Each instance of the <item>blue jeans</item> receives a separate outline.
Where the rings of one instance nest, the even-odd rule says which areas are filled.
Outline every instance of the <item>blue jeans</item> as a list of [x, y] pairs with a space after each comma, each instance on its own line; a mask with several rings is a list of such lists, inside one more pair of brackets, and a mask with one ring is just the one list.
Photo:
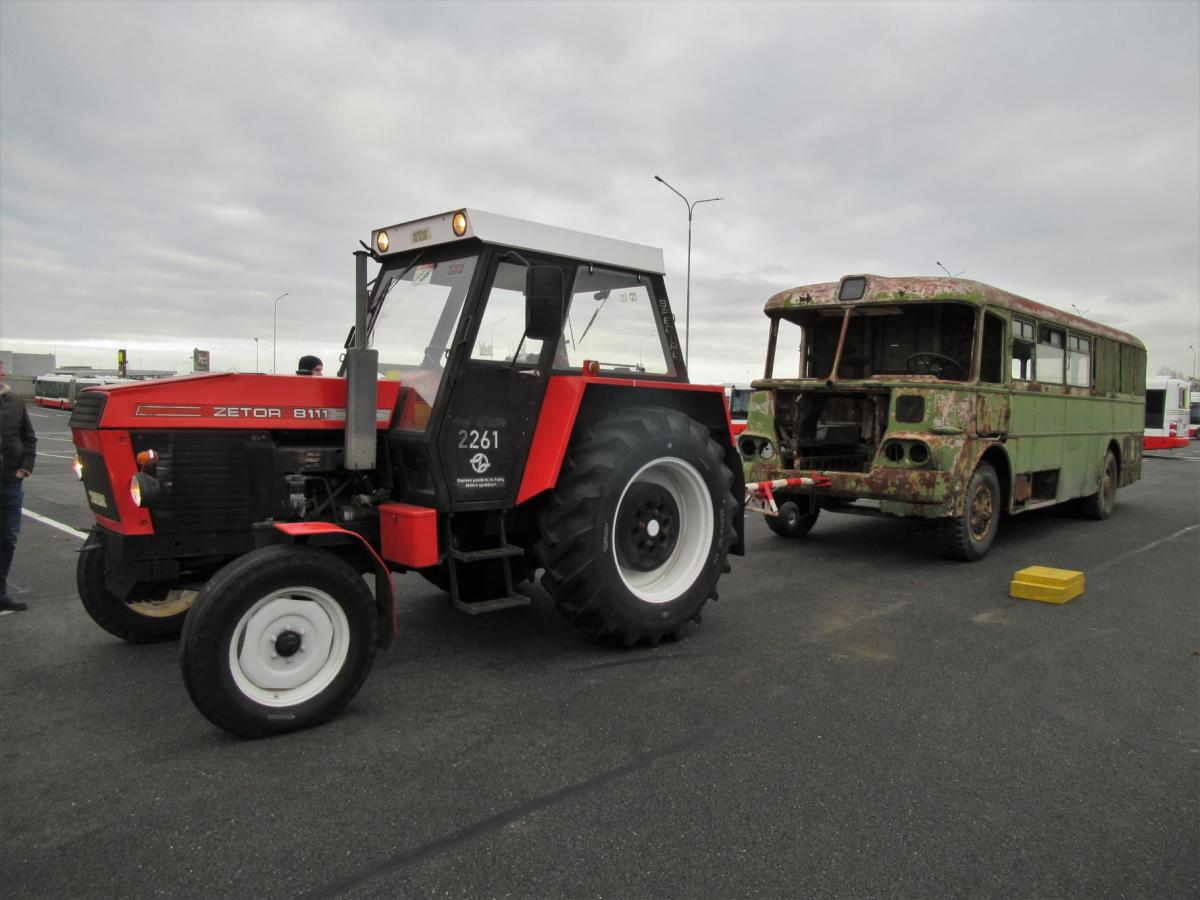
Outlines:
[[8, 480], [0, 481], [0, 602], [8, 601], [7, 579], [16, 547], [22, 520], [23, 480], [15, 478]]

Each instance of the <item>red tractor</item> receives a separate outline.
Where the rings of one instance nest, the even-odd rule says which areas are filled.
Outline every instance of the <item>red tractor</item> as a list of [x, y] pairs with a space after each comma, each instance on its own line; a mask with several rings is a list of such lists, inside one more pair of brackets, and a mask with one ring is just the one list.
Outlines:
[[352, 698], [397, 627], [392, 572], [416, 571], [471, 614], [530, 603], [517, 589], [538, 572], [561, 614], [595, 638], [628, 646], [676, 638], [712, 596], [730, 554], [742, 554], [743, 479], [720, 386], [689, 385], [666, 293], [661, 250], [469, 209], [373, 231], [371, 247], [357, 256], [356, 319], [338, 378], [219, 374], [98, 388], [84, 392], [71, 419], [79, 473], [97, 522], [77, 561], [78, 588], [85, 610], [108, 632], [134, 643], [182, 637], [182, 670], [188, 692], [201, 712], [217, 725], [243, 737], [263, 736], [326, 722]]

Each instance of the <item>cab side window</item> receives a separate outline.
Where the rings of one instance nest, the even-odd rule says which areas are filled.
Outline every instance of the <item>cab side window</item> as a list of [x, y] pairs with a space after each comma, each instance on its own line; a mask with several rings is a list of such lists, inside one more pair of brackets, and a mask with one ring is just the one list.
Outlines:
[[1011, 372], [1013, 380], [1032, 381], [1034, 377], [1034, 364], [1035, 328], [1034, 323], [1014, 317], [1012, 324], [1012, 363]]
[[1068, 385], [1087, 387], [1091, 385], [1092, 368], [1091, 363], [1091, 343], [1089, 338], [1076, 335], [1068, 335], [1067, 381]]
[[659, 325], [655, 300], [650, 283], [636, 274], [581, 265], [576, 277], [555, 368], [580, 368], [585, 360], [597, 362], [603, 371], [660, 374], [674, 374]]
[[488, 297], [471, 355], [471, 359], [500, 361], [521, 363], [536, 364], [542, 349], [542, 341], [523, 338], [525, 322], [525, 284], [527, 268], [517, 263], [501, 262], [498, 266]]
[[1042, 324], [1038, 330], [1038, 339], [1036, 369], [1036, 377], [1038, 381], [1050, 384], [1064, 384], [1065, 332]]

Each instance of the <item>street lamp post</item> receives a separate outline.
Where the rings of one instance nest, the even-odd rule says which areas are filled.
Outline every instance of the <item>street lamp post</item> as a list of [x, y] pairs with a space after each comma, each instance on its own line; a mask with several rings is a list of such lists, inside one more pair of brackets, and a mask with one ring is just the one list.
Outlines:
[[259, 371], [259, 340], [258, 336], [253, 338], [256, 346], [256, 357], [255, 372], [258, 373]]
[[276, 374], [276, 367], [277, 359], [276, 355], [277, 343], [277, 318], [278, 302], [288, 295], [287, 291], [274, 299], [273, 334], [273, 357], [272, 374]]
[[501, 317], [492, 323], [489, 338], [489, 344], [492, 348], [493, 357], [494, 355], [494, 333], [496, 325], [506, 320], [506, 317]]
[[690, 323], [690, 267], [691, 245], [693, 211], [695, 206], [705, 202], [714, 202], [724, 199], [720, 197], [708, 198], [691, 202], [681, 193], [658, 175], [653, 177], [682, 199], [687, 207], [688, 211], [688, 227], [687, 268], [685, 302], [685, 345], [684, 360], [686, 365], [689, 357]]
[[1195, 381], [1196, 377], [1196, 360], [1197, 354], [1194, 345], [1189, 345], [1189, 349], [1193, 352], [1193, 357], [1192, 380]]

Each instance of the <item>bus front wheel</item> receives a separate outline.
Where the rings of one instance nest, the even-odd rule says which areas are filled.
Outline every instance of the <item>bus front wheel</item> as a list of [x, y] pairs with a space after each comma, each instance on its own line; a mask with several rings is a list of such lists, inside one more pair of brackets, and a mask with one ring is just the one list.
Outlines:
[[997, 533], [1002, 504], [999, 481], [994, 469], [989, 463], [981, 462], [973, 474], [968, 484], [963, 511], [959, 514], [941, 521], [939, 532], [943, 552], [949, 557], [965, 561], [977, 561], [985, 556], [993, 543]]

